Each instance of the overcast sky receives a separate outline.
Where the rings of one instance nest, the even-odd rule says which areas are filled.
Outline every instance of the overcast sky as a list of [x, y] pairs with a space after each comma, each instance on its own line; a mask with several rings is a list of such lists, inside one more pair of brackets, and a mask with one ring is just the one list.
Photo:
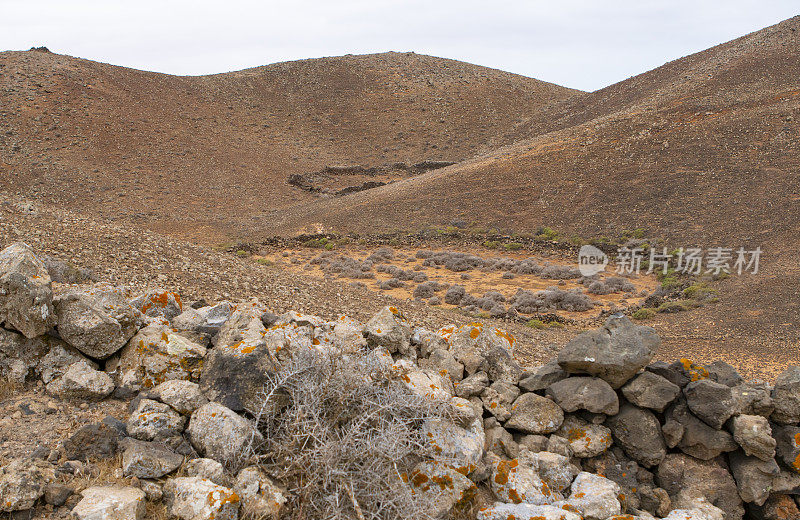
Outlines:
[[0, 50], [18, 50], [43, 45], [56, 52], [140, 69], [186, 75], [217, 73], [295, 59], [389, 51], [410, 51], [467, 61], [585, 90], [595, 90], [675, 59], [800, 14], [799, 0], [534, 0], [520, 1], [424, 0], [314, 0], [252, 1], [94, 0], [0, 0]]

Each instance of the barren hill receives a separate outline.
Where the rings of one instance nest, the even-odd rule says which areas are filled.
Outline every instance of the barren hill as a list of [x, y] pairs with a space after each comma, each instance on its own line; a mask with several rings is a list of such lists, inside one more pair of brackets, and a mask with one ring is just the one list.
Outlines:
[[800, 153], [800, 18], [795, 18], [669, 64], [594, 93], [576, 96], [546, 110], [509, 132], [505, 140], [521, 139], [515, 144], [422, 176], [288, 214], [279, 231], [298, 232], [322, 224], [331, 231], [371, 232], [447, 225], [457, 219], [524, 233], [546, 226], [587, 239], [639, 228], [670, 246], [763, 247], [762, 273], [747, 277], [734, 276], [720, 283], [720, 302], [690, 313], [659, 317], [655, 323], [670, 348], [703, 350], [710, 356], [722, 350], [741, 360], [797, 359], [800, 340], [796, 325], [800, 319]]
[[328, 165], [358, 165], [370, 167], [401, 161], [411, 164], [428, 160], [459, 161], [482, 150], [482, 146], [550, 103], [571, 96], [578, 91], [491, 69], [412, 53], [391, 53], [297, 61], [202, 77], [179, 77], [135, 70], [39, 51], [0, 53], [0, 176], [2, 187], [105, 218], [118, 219], [212, 243], [232, 229], [268, 226], [273, 211], [295, 204], [307, 204], [313, 197], [286, 184], [288, 174], [314, 171]]

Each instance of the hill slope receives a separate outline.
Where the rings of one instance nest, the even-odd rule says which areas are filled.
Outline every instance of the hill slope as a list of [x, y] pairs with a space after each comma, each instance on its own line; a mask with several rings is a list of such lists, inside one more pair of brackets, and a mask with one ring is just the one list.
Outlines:
[[419, 177], [352, 196], [349, 201], [329, 201], [288, 214], [276, 229], [289, 233], [321, 225], [333, 231], [372, 232], [434, 225], [445, 225], [457, 219], [526, 233], [545, 225], [586, 238], [617, 235], [623, 230], [640, 229], [672, 246], [763, 247], [762, 272], [755, 276], [732, 277], [719, 284], [721, 301], [690, 313], [659, 317], [656, 322], [668, 349], [706, 351], [710, 359], [719, 349], [728, 349], [745, 364], [799, 354], [800, 335], [796, 326], [800, 318], [800, 110], [800, 18], [795, 18], [669, 64], [594, 93], [573, 97], [543, 111], [506, 134], [504, 140], [522, 139], [516, 144]]
[[269, 212], [313, 200], [311, 196], [286, 184], [287, 175], [317, 170], [326, 165], [349, 164], [373, 166], [400, 161], [412, 163], [428, 160], [458, 161], [480, 152], [483, 145], [550, 103], [571, 96], [578, 91], [483, 67], [411, 53], [393, 53], [304, 60], [203, 77], [180, 77], [139, 71], [43, 52], [0, 52], [0, 156], [0, 187], [30, 194], [46, 201], [93, 213], [104, 218], [129, 220], [151, 228], [213, 242], [217, 234], [244, 225], [267, 226]]

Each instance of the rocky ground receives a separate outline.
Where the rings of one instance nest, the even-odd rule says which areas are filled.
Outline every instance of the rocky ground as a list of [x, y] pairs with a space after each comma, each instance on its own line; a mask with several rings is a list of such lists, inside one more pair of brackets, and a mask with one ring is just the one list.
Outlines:
[[800, 367], [787, 367], [772, 384], [746, 382], [729, 363], [655, 362], [661, 341], [655, 331], [615, 314], [600, 327], [573, 337], [545, 364], [523, 368], [514, 356], [520, 340], [501, 328], [480, 322], [431, 328], [416, 323], [395, 306], [385, 306], [364, 321], [344, 316], [331, 319], [293, 311], [277, 313], [255, 299], [216, 302], [192, 301], [173, 291], [137, 291], [87, 278], [90, 274], [37, 254], [20, 241], [0, 251], [0, 370], [3, 379], [0, 430], [0, 509], [17, 518], [179, 518], [189, 520], [220, 518], [437, 518], [603, 520], [640, 519], [693, 520], [786, 519], [800, 517]]

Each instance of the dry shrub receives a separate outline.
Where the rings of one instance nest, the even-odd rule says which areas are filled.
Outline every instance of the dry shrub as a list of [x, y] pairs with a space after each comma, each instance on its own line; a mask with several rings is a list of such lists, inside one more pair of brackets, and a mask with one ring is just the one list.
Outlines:
[[260, 409], [253, 413], [266, 441], [257, 450], [259, 464], [289, 487], [289, 515], [294, 518], [363, 518], [367, 520], [390, 519], [429, 519], [429, 504], [414, 495], [403, 479], [419, 461], [432, 458], [432, 452], [419, 430], [424, 420], [449, 416], [442, 404], [411, 393], [399, 380], [388, 376], [376, 356], [358, 354], [351, 357], [303, 350], [297, 353], [274, 374], [262, 397]]

